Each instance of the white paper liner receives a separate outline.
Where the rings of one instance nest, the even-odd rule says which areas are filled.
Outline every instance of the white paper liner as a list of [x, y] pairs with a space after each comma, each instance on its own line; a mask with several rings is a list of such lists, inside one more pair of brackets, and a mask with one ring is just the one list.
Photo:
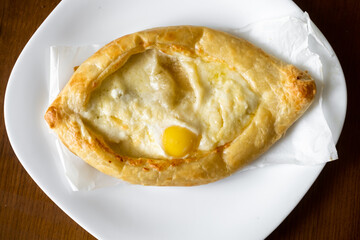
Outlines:
[[[319, 53], [326, 53], [330, 59], [334, 55], [327, 44], [320, 40], [318, 31], [306, 12], [301, 18], [287, 17], [262, 21], [240, 29], [221, 29], [248, 40], [274, 56], [309, 72], [316, 81], [318, 94], [314, 102], [305, 114], [287, 131], [286, 135], [257, 160], [239, 171], [262, 167], [271, 164], [290, 164], [311, 165], [324, 163], [338, 158], [332, 135], [322, 111], [322, 90], [324, 85], [328, 84], [324, 78], [322, 62]], [[88, 46], [51, 46], [50, 51], [50, 80], [49, 105], [68, 81], [73, 73], [74, 67], [79, 65], [100, 48], [104, 44], [96, 44]], [[63, 164], [64, 170], [73, 191], [88, 190], [118, 184], [127, 184], [122, 181], [103, 174], [89, 165], [69, 151], [58, 139], [54, 137], [60, 158]]]

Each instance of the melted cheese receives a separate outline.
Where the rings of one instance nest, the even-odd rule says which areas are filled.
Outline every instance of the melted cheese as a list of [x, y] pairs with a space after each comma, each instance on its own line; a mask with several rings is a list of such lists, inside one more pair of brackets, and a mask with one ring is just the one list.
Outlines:
[[135, 157], [164, 158], [169, 157], [163, 149], [162, 136], [165, 130], [171, 126], [179, 126], [188, 129], [199, 137], [198, 151], [208, 151], [233, 140], [238, 136], [250, 120], [258, 104], [256, 94], [252, 92], [249, 86], [240, 74], [228, 68], [225, 64], [216, 62], [206, 62], [202, 59], [179, 56], [170, 56], [155, 50], [148, 51], [132, 56], [125, 65], [104, 80], [98, 89], [94, 91], [87, 105], [87, 110], [82, 114], [92, 128], [101, 133], [106, 139], [111, 147], [120, 154]]

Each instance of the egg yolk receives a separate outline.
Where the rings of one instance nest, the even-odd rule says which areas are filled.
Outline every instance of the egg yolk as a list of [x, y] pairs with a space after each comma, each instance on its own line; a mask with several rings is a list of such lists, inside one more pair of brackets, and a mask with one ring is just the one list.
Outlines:
[[183, 127], [177, 126], [171, 126], [167, 128], [166, 128], [163, 134], [162, 140], [164, 151], [165, 149], [166, 155], [167, 154], [173, 157], [182, 157], [186, 155], [192, 151], [196, 146], [198, 143], [198, 139], [197, 135], [188, 129]]

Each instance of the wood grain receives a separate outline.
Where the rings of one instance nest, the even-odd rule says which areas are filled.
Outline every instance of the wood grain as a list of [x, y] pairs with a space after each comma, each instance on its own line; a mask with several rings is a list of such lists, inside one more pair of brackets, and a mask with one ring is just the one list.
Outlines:
[[[340, 159], [327, 165], [314, 184], [301, 202], [276, 230], [267, 239], [360, 239], [360, 149], [359, 145], [360, 129], [360, 111], [359, 104], [360, 80], [359, 76], [360, 42], [360, 0], [294, 0], [300, 7], [309, 13], [311, 18], [324, 34], [334, 49], [342, 65], [346, 79], [348, 90], [348, 109], [345, 125], [337, 146]], [[3, 117], [1, 110], [0, 123], [1, 142], [0, 152], [0, 239], [94, 239], [91, 235], [85, 231], [56, 206], [41, 190], [29, 176], [18, 161], [9, 143], [6, 133]], [[3, 106], [6, 85], [13, 66], [21, 51], [34, 32], [60, 1], [56, 0], [0, 0], [0, 100]]]

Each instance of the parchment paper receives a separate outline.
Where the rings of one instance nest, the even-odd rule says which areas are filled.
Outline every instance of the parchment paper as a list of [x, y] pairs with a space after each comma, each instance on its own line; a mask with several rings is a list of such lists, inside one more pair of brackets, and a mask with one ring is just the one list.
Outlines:
[[[322, 111], [322, 89], [325, 84], [329, 84], [323, 76], [323, 66], [319, 54], [326, 52], [332, 58], [332, 53], [327, 45], [319, 40], [317, 31], [306, 12], [301, 18], [287, 17], [276, 19], [271, 19], [252, 24], [244, 28], [238, 29], [220, 29], [248, 40], [276, 57], [294, 65], [303, 70], [307, 70], [316, 81], [318, 93], [314, 102], [305, 114], [287, 131], [286, 135], [267, 152], [251, 164], [239, 171], [242, 171], [262, 167], [272, 164], [288, 164], [311, 165], [323, 163], [337, 159], [337, 153], [331, 132]], [[104, 44], [96, 44], [88, 46], [51, 46], [50, 51], [50, 76], [49, 103], [51, 103], [73, 74], [74, 68], [83, 62]], [[102, 173], [93, 168], [72, 153], [54, 136], [59, 156], [62, 162], [64, 172], [73, 191], [88, 190], [118, 184], [128, 184], [120, 180], [113, 178]]]

